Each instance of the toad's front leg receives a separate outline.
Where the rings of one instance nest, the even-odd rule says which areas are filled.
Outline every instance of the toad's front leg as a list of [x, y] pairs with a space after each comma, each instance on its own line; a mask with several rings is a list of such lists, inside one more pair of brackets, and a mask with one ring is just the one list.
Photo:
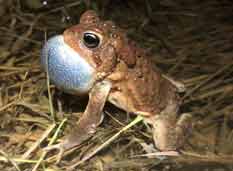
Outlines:
[[61, 150], [60, 151], [58, 157], [58, 161], [60, 160], [64, 152], [65, 151], [79, 145], [80, 144], [84, 141], [91, 137], [96, 131], [96, 129], [103, 119], [103, 112], [102, 112], [104, 105], [106, 101], [111, 88], [111, 83], [107, 81], [101, 81], [103, 82], [96, 83], [92, 89], [89, 94], [89, 100], [85, 111], [78, 122], [77, 126], [74, 128], [68, 136], [64, 138], [61, 143], [47, 147], [46, 150], [57, 149]]

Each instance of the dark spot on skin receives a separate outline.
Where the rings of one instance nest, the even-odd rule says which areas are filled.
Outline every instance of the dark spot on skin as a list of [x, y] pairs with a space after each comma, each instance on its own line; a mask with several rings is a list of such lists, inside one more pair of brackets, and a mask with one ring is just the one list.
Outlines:
[[142, 72], [141, 71], [137, 71], [136, 74], [136, 75], [138, 78], [142, 78], [143, 76]]
[[115, 39], [119, 36], [118, 35], [114, 33], [113, 32], [110, 36]]
[[95, 63], [97, 66], [98, 67], [102, 64], [102, 60], [101, 60], [100, 56], [95, 54], [94, 56], [93, 54], [93, 59]]
[[93, 16], [94, 17], [90, 17], [90, 23], [96, 23], [98, 20]]
[[121, 88], [117, 87], [112, 87], [111, 92], [116, 92], [121, 91]]

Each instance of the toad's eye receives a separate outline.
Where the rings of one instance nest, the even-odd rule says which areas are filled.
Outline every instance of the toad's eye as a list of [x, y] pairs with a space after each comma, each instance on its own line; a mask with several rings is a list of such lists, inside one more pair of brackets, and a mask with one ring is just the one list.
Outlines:
[[86, 47], [90, 48], [94, 48], [98, 47], [98, 46], [100, 43], [100, 39], [96, 34], [92, 33], [84, 33], [83, 38], [83, 42]]

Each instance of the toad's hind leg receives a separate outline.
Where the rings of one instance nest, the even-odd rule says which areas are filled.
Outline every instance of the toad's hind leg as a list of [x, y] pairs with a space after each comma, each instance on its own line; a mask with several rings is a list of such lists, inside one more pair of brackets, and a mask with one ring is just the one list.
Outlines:
[[172, 118], [171, 115], [167, 115], [165, 114], [154, 116], [148, 121], [152, 126], [153, 133], [153, 137], [155, 144], [156, 148], [157, 148], [161, 151], [165, 152], [172, 151], [177, 151], [184, 143], [187, 136], [190, 132], [191, 124], [191, 115], [187, 113], [184, 114], [183, 113], [177, 121], [176, 118]]

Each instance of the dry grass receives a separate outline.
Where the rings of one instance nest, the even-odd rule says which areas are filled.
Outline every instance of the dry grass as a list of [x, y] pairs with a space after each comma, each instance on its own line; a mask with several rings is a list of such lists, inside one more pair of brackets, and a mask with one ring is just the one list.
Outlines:
[[183, 0], [145, 1], [136, 0], [132, 1], [93, 1], [84, 3], [79, 1], [61, 1], [51, 2], [44, 8], [37, 0], [25, 1], [8, 0], [10, 1], [0, 1], [0, 94], [0, 170], [49, 170], [66, 170], [71, 165], [79, 161], [87, 154], [94, 150], [120, 130], [132, 120], [127, 114], [108, 104], [105, 109], [106, 117], [95, 136], [87, 142], [66, 154], [62, 161], [56, 166], [54, 152], [46, 153], [41, 149], [68, 132], [72, 124], [69, 118], [78, 118], [85, 107], [86, 100], [62, 93], [52, 86], [51, 91], [52, 101], [57, 122], [53, 121], [46, 85], [45, 74], [41, 72], [39, 64], [40, 49], [46, 37], [62, 32], [65, 28], [78, 22], [80, 14], [87, 9], [87, 5], [97, 10], [105, 18], [114, 20], [117, 24], [126, 29], [131, 37], [137, 41], [154, 55], [154, 60], [163, 71], [183, 81], [187, 87], [187, 91], [184, 95], [184, 101], [181, 112], [190, 112], [193, 116], [194, 129], [191, 136], [183, 149], [184, 154], [179, 157], [170, 157], [164, 160], [139, 156], [145, 153], [145, 143], [150, 144], [152, 140], [150, 130], [146, 125], [141, 123], [128, 130], [95, 155], [92, 159], [78, 166], [79, 170], [95, 170], [99, 171], [106, 170], [155, 170], [164, 169], [168, 170], [207, 169], [232, 169], [233, 161], [233, 38], [233, 3], [229, 0], [209, 0], [204, 2], [196, 0], [187, 1]]

